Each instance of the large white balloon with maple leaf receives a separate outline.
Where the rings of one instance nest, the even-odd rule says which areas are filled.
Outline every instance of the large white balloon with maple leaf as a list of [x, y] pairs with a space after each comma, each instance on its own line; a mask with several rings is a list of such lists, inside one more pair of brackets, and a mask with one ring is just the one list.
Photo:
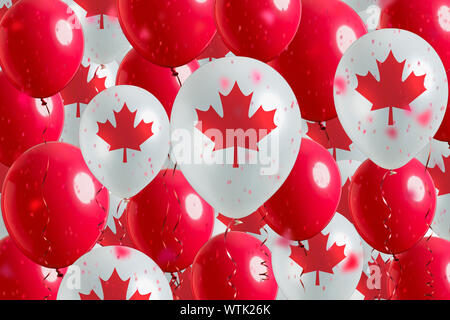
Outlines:
[[84, 159], [91, 171], [102, 184], [112, 193], [121, 198], [128, 198], [136, 194], [152, 181], [158, 173], [168, 157], [170, 140], [170, 127], [168, 117], [161, 103], [150, 93], [139, 87], [124, 85], [120, 85], [106, 89], [93, 98], [82, 115], [80, 127], [80, 148]]
[[300, 242], [277, 241], [272, 247], [272, 264], [275, 277], [279, 287], [287, 298], [291, 300], [330, 299], [349, 299], [356, 288], [360, 278], [363, 266], [364, 252], [361, 239], [352, 224], [340, 214], [336, 213], [330, 223], [320, 233], [308, 240]]
[[107, 246], [93, 249], [78, 259], [73, 265], [69, 267], [60, 285], [57, 297], [58, 300], [172, 300], [172, 292], [168, 282], [164, 274], [155, 262], [147, 256], [139, 251], [125, 246]]
[[446, 110], [448, 95], [448, 86], [446, 73], [442, 61], [432, 47], [419, 36], [408, 31], [397, 29], [383, 29], [369, 33], [355, 41], [342, 58], [337, 69], [334, 86], [334, 95], [336, 110], [341, 124], [352, 141], [376, 164], [387, 169], [396, 169], [406, 164], [429, 143], [441, 124]]
[[[268, 199], [282, 184], [291, 170], [299, 151], [301, 138], [301, 118], [300, 111], [295, 95], [281, 75], [268, 65], [254, 59], [243, 57], [226, 57], [209, 62], [193, 73], [183, 85], [174, 103], [171, 116], [172, 142], [172, 158], [176, 160], [184, 175], [197, 192], [220, 213], [230, 218], [242, 218], [252, 213]], [[249, 132], [252, 138], [246, 139], [244, 134]]]

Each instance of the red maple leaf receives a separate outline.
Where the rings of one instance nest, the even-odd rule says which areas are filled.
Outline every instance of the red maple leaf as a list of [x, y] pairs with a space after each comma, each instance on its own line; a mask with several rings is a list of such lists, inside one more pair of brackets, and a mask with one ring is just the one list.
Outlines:
[[353, 220], [351, 212], [349, 206], [349, 190], [351, 182], [348, 178], [343, 186], [342, 185], [341, 191], [341, 195], [339, 203], [337, 208], [336, 211], [337, 212], [344, 216], [348, 220], [353, 224]]
[[444, 168], [445, 172], [442, 171], [439, 167], [440, 166], [436, 166], [433, 168], [429, 168], [427, 169], [429, 172], [433, 180], [436, 187], [439, 191], [439, 195], [449, 194], [450, 192], [450, 173], [449, 175], [450, 167], [450, 157], [448, 157], [443, 159], [444, 163]]
[[370, 72], [364, 76], [356, 74], [358, 85], [355, 90], [361, 94], [373, 104], [371, 111], [380, 109], [389, 108], [389, 116], [388, 125], [393, 125], [393, 107], [410, 111], [410, 104], [419, 96], [426, 91], [424, 84], [426, 74], [420, 76], [416, 76], [413, 71], [404, 82], [402, 78], [406, 60], [401, 62], [397, 61], [391, 50], [387, 58], [384, 62], [377, 61], [380, 78], [378, 82]]
[[116, 1], [118, 0], [74, 0], [77, 4], [81, 6], [87, 13], [86, 17], [94, 16], [96, 15], [100, 15], [100, 29], [104, 29], [104, 15], [116, 17], [118, 16]]
[[385, 262], [379, 253], [375, 261], [369, 262], [370, 274], [370, 278], [363, 272], [360, 280], [356, 289], [364, 296], [364, 300], [375, 300], [384, 299], [386, 300], [390, 298], [390, 294], [388, 289], [389, 277], [390, 277], [388, 271], [390, 267], [391, 259]]
[[131, 150], [141, 151], [140, 145], [149, 139], [153, 135], [152, 130], [153, 122], [149, 123], [142, 121], [135, 127], [134, 126], [137, 110], [132, 113], [125, 103], [120, 112], [114, 111], [115, 121], [116, 119], [116, 127], [114, 127], [108, 119], [105, 123], [97, 123], [99, 128], [97, 134], [101, 138], [110, 145], [109, 151], [115, 151], [113, 150], [123, 149], [123, 162], [127, 163], [127, 149], [133, 149]]
[[350, 146], [353, 142], [348, 136], [342, 126], [338, 118], [333, 118], [335, 119], [330, 120], [323, 124], [316, 122], [307, 122], [308, 128], [307, 135], [316, 142], [320, 144], [327, 149], [333, 149], [333, 155], [336, 160], [336, 149], [346, 150], [350, 151]]
[[97, 71], [91, 81], [87, 81], [88, 77], [89, 67], [85, 67], [81, 64], [78, 70], [74, 77], [71, 81], [60, 93], [63, 99], [65, 105], [69, 105], [77, 102], [77, 108], [76, 117], [80, 118], [81, 114], [80, 110], [80, 103], [87, 104], [94, 98], [97, 94], [106, 89], [105, 84], [106, 77], [100, 78], [97, 75]]
[[171, 281], [170, 284], [173, 294], [174, 300], [194, 300], [194, 296], [192, 290], [192, 269], [193, 268], [189, 267], [183, 271], [177, 273], [178, 275], [178, 281]]
[[[126, 300], [126, 296], [129, 284], [130, 279], [125, 280], [127, 281], [122, 280], [115, 269], [114, 269], [112, 274], [108, 280], [104, 280], [100, 278], [104, 298], [100, 299], [93, 289], [88, 295], [79, 293], [81, 300]], [[137, 289], [136, 292], [131, 296], [129, 300], [149, 300], [151, 293], [141, 295]]]
[[307, 250], [301, 246], [291, 246], [291, 253], [290, 258], [303, 268], [302, 274], [312, 272], [316, 272], [316, 286], [320, 285], [319, 273], [320, 271], [333, 274], [332, 268], [342, 261], [346, 257], [344, 253], [345, 245], [341, 246], [337, 246], [335, 242], [328, 250], [326, 250], [329, 234], [325, 235], [319, 232], [319, 234], [308, 240], [309, 249]]
[[260, 229], [264, 227], [266, 223], [258, 209], [258, 210], [247, 216], [243, 218], [234, 220], [237, 222], [230, 224], [234, 219], [226, 217], [219, 213], [217, 219], [229, 227], [231, 231], [236, 231], [247, 232], [257, 234], [261, 234]]
[[[201, 111], [197, 109], [198, 123], [195, 127], [215, 143], [214, 151], [234, 147], [234, 158], [233, 167], [238, 168], [239, 166], [237, 156], [238, 147], [259, 151], [257, 146], [258, 142], [271, 132], [276, 126], [273, 121], [276, 110], [264, 111], [261, 105], [251, 118], [248, 113], [251, 103], [253, 93], [247, 96], [243, 95], [236, 81], [231, 91], [226, 97], [219, 92], [223, 111], [223, 117], [219, 116], [211, 106], [207, 111]], [[223, 139], [227, 141], [224, 147], [223, 141], [216, 140], [215, 132], [221, 132]], [[227, 138], [227, 133], [231, 133], [234, 138], [232, 142]], [[249, 136], [245, 135], [249, 132]]]

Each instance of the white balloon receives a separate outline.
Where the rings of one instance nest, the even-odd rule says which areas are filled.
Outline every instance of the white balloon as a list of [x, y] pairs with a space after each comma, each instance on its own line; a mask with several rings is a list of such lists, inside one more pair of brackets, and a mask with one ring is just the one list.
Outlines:
[[[171, 116], [172, 142], [172, 155], [186, 178], [198, 193], [219, 212], [231, 218], [242, 218], [252, 213], [268, 199], [283, 183], [293, 166], [299, 151], [301, 138], [301, 119], [300, 112], [294, 93], [281, 75], [268, 65], [254, 59], [243, 57], [226, 57], [209, 62], [194, 72], [181, 87], [174, 104]], [[245, 135], [248, 134], [248, 144], [244, 144]]]
[[80, 17], [80, 21], [83, 31], [85, 47], [85, 56], [93, 62], [100, 64], [107, 64], [123, 56], [129, 49], [131, 47], [122, 30], [117, 17], [103, 15], [103, 28], [100, 27], [100, 15], [87, 17], [85, 16]]
[[82, 115], [80, 127], [80, 147], [84, 158], [90, 170], [103, 185], [112, 193], [121, 198], [128, 198], [136, 194], [152, 181], [166, 161], [169, 151], [170, 127], [167, 115], [162, 105], [154, 96], [143, 89], [133, 86], [124, 85], [109, 88], [98, 94], [88, 105]]
[[[330, 299], [349, 299], [354, 292], [359, 281], [362, 272], [364, 252], [361, 239], [352, 224], [337, 212], [330, 223], [321, 233], [310, 239], [302, 242], [304, 248], [293, 242], [289, 245], [284, 245], [280, 242], [275, 242], [272, 251], [272, 264], [275, 277], [279, 287], [287, 298], [291, 300]], [[309, 260], [300, 262], [301, 257], [305, 257], [304, 250], [308, 250], [306, 257], [315, 257], [315, 261]]]
[[443, 119], [446, 109], [448, 97], [448, 88], [446, 72], [441, 60], [433, 48], [427, 42], [417, 35], [408, 31], [397, 29], [382, 29], [367, 34], [355, 41], [342, 58], [337, 69], [334, 85], [334, 97], [337, 114], [345, 131], [355, 144], [376, 164], [386, 169], [396, 169], [405, 165], [429, 142], [437, 131]]
[[137, 250], [128, 247], [120, 246], [108, 246], [93, 249], [78, 259], [73, 265], [69, 267], [62, 281], [58, 291], [57, 300], [86, 300], [88, 295], [95, 300], [129, 300], [134, 298], [138, 298], [142, 300], [172, 300], [172, 293], [169, 284], [162, 271], [154, 261], [144, 254]]

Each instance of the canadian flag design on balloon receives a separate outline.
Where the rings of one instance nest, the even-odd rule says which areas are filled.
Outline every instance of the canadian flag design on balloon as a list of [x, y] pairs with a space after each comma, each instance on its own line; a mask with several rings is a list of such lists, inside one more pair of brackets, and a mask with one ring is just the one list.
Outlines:
[[362, 241], [352, 224], [337, 212], [327, 227], [318, 234], [308, 240], [300, 242], [290, 242], [282, 238], [272, 245], [272, 262], [274, 274], [280, 289], [288, 299], [347, 299], [351, 297], [355, 290], [360, 279], [363, 266], [364, 253]]
[[113, 111], [116, 122], [115, 128], [108, 119], [105, 123], [98, 122], [98, 130], [97, 135], [110, 145], [109, 152], [120, 149], [123, 149], [123, 162], [127, 163], [127, 149], [141, 151], [140, 145], [149, 139], [153, 134], [151, 130], [153, 122], [147, 123], [141, 120], [136, 127], [134, 126], [137, 110], [133, 112], [130, 111], [125, 103], [120, 112]]
[[291, 170], [299, 151], [302, 133], [302, 123], [299, 106], [292, 90], [280, 74], [268, 65], [251, 58], [231, 56], [210, 61], [194, 72], [185, 82], [181, 88], [174, 103], [171, 115], [172, 146], [171, 155], [186, 178], [196, 191], [221, 214], [230, 218], [243, 218], [256, 211], [282, 184]]
[[169, 284], [164, 274], [155, 262], [139, 251], [125, 246], [107, 246], [93, 249], [78, 259], [73, 265], [69, 267], [62, 281], [58, 291], [57, 300], [63, 300], [172, 300], [172, 292]]
[[446, 110], [448, 95], [448, 82], [444, 66], [440, 58], [431, 45], [417, 35], [405, 30], [395, 29], [382, 29], [370, 33], [358, 39], [344, 54], [337, 69], [334, 82], [334, 97], [337, 114], [346, 133], [362, 152], [378, 165], [386, 169], [396, 169], [406, 164], [414, 157], [429, 143], [441, 124]]

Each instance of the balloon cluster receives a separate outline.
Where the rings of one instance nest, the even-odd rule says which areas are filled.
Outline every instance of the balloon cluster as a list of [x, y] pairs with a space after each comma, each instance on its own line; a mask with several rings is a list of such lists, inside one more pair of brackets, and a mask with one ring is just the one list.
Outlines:
[[450, 147], [450, 117], [448, 108], [450, 57], [450, 0], [343, 0], [175, 0], [171, 1], [149, 0], [14, 0], [0, 7], [0, 179], [1, 183], [0, 258], [0, 299], [140, 300], [171, 299], [450, 299]]

